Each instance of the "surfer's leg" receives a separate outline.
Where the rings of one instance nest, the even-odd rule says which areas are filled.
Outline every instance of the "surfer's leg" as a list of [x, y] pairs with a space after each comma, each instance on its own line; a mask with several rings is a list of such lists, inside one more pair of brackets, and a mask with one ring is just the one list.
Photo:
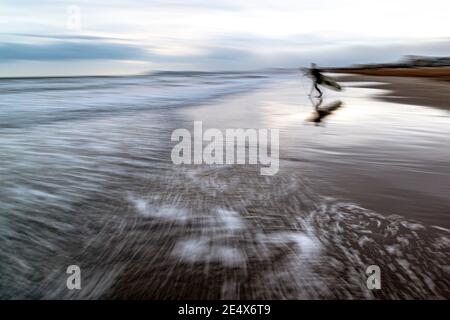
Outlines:
[[319, 96], [317, 97], [322, 97], [323, 93], [322, 92], [318, 86], [317, 82], [316, 84], [315, 82], [314, 87], [319, 93]]
[[312, 94], [315, 87], [315, 83], [314, 82], [311, 88], [310, 92], [308, 96], [311, 97]]

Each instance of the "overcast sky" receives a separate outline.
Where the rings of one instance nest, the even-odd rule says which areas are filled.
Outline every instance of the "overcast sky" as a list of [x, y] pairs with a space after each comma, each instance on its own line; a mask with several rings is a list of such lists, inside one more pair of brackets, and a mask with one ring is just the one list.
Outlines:
[[132, 74], [155, 70], [244, 70], [275, 67], [293, 67], [306, 65], [313, 61], [320, 65], [339, 66], [359, 63], [393, 61], [405, 54], [450, 55], [450, 0], [379, 0], [375, 1], [355, 0], [238, 0], [81, 0], [77, 1], [23, 0], [0, 0], [0, 77], [10, 76], [122, 74]]

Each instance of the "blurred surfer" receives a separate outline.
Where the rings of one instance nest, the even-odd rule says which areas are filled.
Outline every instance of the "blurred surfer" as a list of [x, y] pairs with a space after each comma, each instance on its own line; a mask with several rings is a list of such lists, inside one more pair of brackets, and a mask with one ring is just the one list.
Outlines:
[[311, 68], [306, 71], [308, 71], [307, 73], [311, 79], [312, 79], [313, 83], [309, 96], [311, 97], [312, 94], [314, 89], [320, 94], [316, 97], [320, 99], [323, 95], [323, 93], [320, 88], [319, 85], [330, 89], [336, 91], [342, 91], [342, 87], [336, 82], [336, 80], [331, 77], [323, 75], [319, 69], [317, 67], [315, 63], [311, 63]]
[[317, 96], [318, 98], [322, 97], [323, 94], [319, 87], [319, 86], [322, 82], [323, 76], [320, 71], [317, 67], [315, 63], [313, 63], [311, 64], [310, 73], [311, 77], [313, 81], [313, 83], [309, 96], [311, 96], [313, 92], [314, 88], [315, 89], [318, 91], [319, 95]]

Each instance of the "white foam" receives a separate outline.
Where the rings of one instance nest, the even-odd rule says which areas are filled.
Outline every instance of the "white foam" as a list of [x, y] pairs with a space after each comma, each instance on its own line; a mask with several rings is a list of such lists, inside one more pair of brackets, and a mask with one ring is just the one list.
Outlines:
[[201, 238], [184, 240], [177, 242], [172, 252], [172, 254], [183, 261], [191, 263], [212, 263], [210, 262], [220, 263], [228, 267], [244, 266], [246, 262], [246, 259], [240, 249], [228, 246], [211, 244], [208, 238]]
[[245, 223], [238, 213], [234, 211], [221, 208], [217, 208], [219, 209], [216, 209], [216, 213], [222, 224], [222, 225], [226, 230], [231, 231], [236, 231], [245, 229]]
[[281, 232], [279, 233], [273, 233], [265, 235], [259, 235], [258, 237], [259, 241], [263, 244], [269, 244], [282, 245], [290, 243], [294, 243], [299, 254], [303, 257], [308, 256], [312, 256], [318, 253], [321, 249], [321, 245], [319, 241], [315, 238], [303, 232]]
[[300, 251], [302, 255], [307, 255], [309, 256], [318, 252], [320, 248], [320, 244], [319, 242], [303, 233], [295, 233], [290, 235], [290, 238], [295, 241], [296, 245], [300, 248]]
[[186, 209], [168, 205], [164, 205], [157, 207], [151, 204], [149, 200], [137, 197], [131, 195], [127, 198], [134, 206], [138, 214], [145, 217], [149, 217], [167, 220], [176, 220], [185, 221], [189, 216], [188, 212]]

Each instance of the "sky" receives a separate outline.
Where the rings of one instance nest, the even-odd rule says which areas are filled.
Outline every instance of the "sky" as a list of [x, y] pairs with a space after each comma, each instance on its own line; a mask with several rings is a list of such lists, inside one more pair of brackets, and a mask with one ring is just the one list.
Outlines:
[[75, 1], [55, 0], [0, 0], [0, 77], [35, 76], [139, 74], [159, 70], [201, 70], [208, 71], [251, 70], [267, 68], [290, 68], [302, 66], [315, 62], [322, 66], [344, 66], [361, 63], [392, 62], [408, 54], [440, 56], [450, 56], [450, 0], [379, 0], [375, 1], [357, 0], [172, 0], [81, 0]]

